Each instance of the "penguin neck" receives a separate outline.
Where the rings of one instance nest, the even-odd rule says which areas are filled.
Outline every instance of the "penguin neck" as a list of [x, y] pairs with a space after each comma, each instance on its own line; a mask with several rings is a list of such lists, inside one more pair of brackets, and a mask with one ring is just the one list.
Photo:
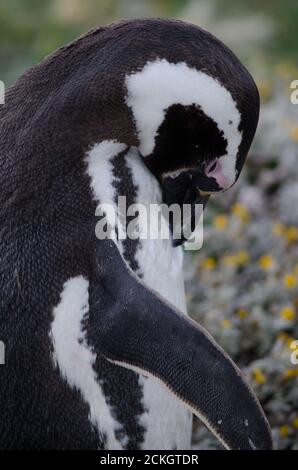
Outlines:
[[[113, 236], [120, 252], [127, 263], [147, 285], [158, 292], [182, 311], [186, 312], [183, 275], [183, 250], [179, 247], [173, 247], [171, 238], [163, 239], [159, 237], [155, 238], [148, 235], [147, 216], [152, 205], [160, 205], [162, 201], [162, 191], [158, 181], [147, 168], [137, 149], [133, 147], [127, 149], [124, 145], [111, 141], [104, 141], [94, 147], [88, 154], [86, 160], [88, 173], [91, 178], [91, 185], [95, 198], [102, 207], [105, 203], [113, 207], [113, 214], [117, 214], [118, 220], [114, 217], [109, 220], [109, 214], [106, 213], [109, 224], [114, 232]], [[121, 226], [121, 231], [126, 232], [130, 221], [128, 216], [124, 225], [118, 213], [119, 197], [125, 197], [126, 209], [134, 204], [142, 205], [144, 211], [140, 211], [136, 220], [138, 225], [137, 236], [132, 240], [128, 234], [122, 240], [116, 227]]]
[[[95, 146], [88, 154], [86, 160], [88, 173], [90, 177], [92, 192], [98, 204], [107, 203], [117, 209], [117, 200], [119, 196], [126, 196], [127, 205], [138, 203], [148, 208], [149, 204], [160, 204], [162, 200], [162, 193], [159, 183], [147, 168], [135, 147], [128, 149], [115, 142], [106, 141]], [[173, 248], [171, 239], [155, 239], [138, 237], [135, 241], [129, 239], [115, 241], [126, 263], [131, 267], [147, 286], [154, 290], [174, 305], [182, 312], [186, 312], [186, 307], [183, 274], [183, 253], [181, 247]], [[139, 376], [138, 381], [142, 390], [142, 401], [146, 411], [140, 418], [140, 424], [146, 431], [142, 449], [155, 449], [157, 444], [159, 449], [168, 449], [174, 446], [180, 449], [188, 448], [190, 444], [192, 419], [188, 410], [160, 384], [152, 379]], [[140, 216], [138, 222], [142, 228], [143, 220]], [[114, 220], [107, 220], [110, 225], [116, 224]]]
[[[160, 185], [157, 179], [152, 174], [146, 166], [136, 147], [131, 147], [124, 156], [124, 166], [126, 170], [126, 175], [120, 174], [118, 175], [119, 179], [123, 178], [127, 181], [129, 175], [131, 179], [129, 188], [125, 195], [128, 201], [131, 197], [132, 192], [134, 196], [134, 203], [141, 205], [149, 211], [151, 206], [155, 204], [159, 206], [162, 202], [162, 193]], [[116, 167], [121, 156], [119, 155], [115, 161], [115, 165]]]
[[[127, 239], [121, 242], [122, 255], [147, 285], [157, 291], [183, 311], [186, 311], [183, 274], [183, 250], [179, 247], [174, 249], [171, 238], [163, 239], [157, 236], [157, 238], [151, 236], [157, 230], [150, 214], [149, 223], [154, 225], [148, 227], [148, 216], [152, 208], [159, 206], [162, 202], [162, 192], [159, 182], [148, 169], [136, 148], [131, 148], [124, 156], [120, 155], [114, 159], [115, 168], [120, 169], [114, 173], [118, 178], [116, 185], [120, 190], [118, 194], [126, 196], [128, 205], [132, 203], [141, 206], [138, 217], [138, 237], [135, 241]], [[130, 259], [133, 253], [133, 260]]]
[[[130, 255], [134, 252], [134, 262], [137, 267], [136, 272], [147, 286], [157, 292], [183, 312], [186, 313], [186, 306], [183, 273], [183, 252], [181, 247], [173, 247], [171, 239], [140, 238], [133, 242], [126, 241], [122, 242], [123, 257], [132, 266]], [[152, 379], [146, 379], [140, 376], [139, 381], [142, 387], [143, 401], [146, 412], [142, 416], [140, 422], [146, 431], [142, 449], [155, 449], [158, 441], [158, 449], [168, 449], [174, 446], [181, 449], [189, 447], [191, 438], [192, 418], [187, 409], [164, 389], [159, 383]], [[114, 163], [122, 168], [122, 173], [118, 172], [119, 179], [127, 189], [126, 195], [128, 200], [134, 195], [134, 203], [141, 204], [145, 209], [150, 210], [150, 205], [162, 203], [162, 192], [159, 183], [146, 166], [137, 149], [132, 148], [123, 156], [119, 155]], [[143, 228], [145, 215], [140, 211], [138, 219], [141, 233]], [[134, 250], [129, 250], [130, 243], [135, 243]], [[117, 163], [117, 159], [122, 159], [121, 163]]]

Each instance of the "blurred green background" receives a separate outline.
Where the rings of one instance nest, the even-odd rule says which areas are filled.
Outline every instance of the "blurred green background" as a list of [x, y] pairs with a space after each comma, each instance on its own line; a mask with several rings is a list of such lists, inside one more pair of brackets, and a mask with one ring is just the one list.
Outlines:
[[[61, 0], [0, 0], [0, 78], [8, 86], [26, 69], [63, 44], [72, 40], [92, 27], [109, 23], [120, 18], [143, 17], [176, 17], [202, 26], [223, 40], [243, 61], [257, 81], [262, 101], [259, 127], [255, 141], [240, 179], [233, 189], [211, 201], [204, 214], [204, 244], [199, 253], [186, 253], [185, 265], [187, 298], [190, 314], [207, 327], [217, 340], [245, 371], [260, 398], [273, 430], [275, 446], [281, 449], [298, 449], [298, 367], [290, 361], [293, 350], [293, 340], [298, 338], [298, 107], [290, 102], [290, 83], [298, 78], [298, 0]], [[213, 449], [220, 445], [196, 419], [194, 425], [193, 448]]]
[[297, 31], [298, 17], [298, 0], [239, 0], [203, 0], [37, 0], [1, 0], [0, 7], [0, 65], [1, 79], [9, 84], [24, 70], [64, 43], [70, 41], [90, 28], [102, 24], [106, 24], [119, 18], [158, 16], [178, 17], [201, 25], [217, 35], [229, 45], [245, 60], [259, 61], [265, 69], [281, 61], [297, 61], [298, 39]]

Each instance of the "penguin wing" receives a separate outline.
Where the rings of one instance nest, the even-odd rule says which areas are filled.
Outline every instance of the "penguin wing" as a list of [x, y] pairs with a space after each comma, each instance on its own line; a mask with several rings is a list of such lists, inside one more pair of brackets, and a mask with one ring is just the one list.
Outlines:
[[195, 414], [199, 417], [227, 449], [272, 449], [272, 444], [270, 430], [264, 414], [256, 397], [248, 385], [239, 369], [204, 328], [178, 311], [165, 300], [144, 285], [125, 263], [113, 241], [101, 239], [97, 255], [96, 282], [91, 283], [88, 339], [97, 353], [114, 363], [159, 380]]

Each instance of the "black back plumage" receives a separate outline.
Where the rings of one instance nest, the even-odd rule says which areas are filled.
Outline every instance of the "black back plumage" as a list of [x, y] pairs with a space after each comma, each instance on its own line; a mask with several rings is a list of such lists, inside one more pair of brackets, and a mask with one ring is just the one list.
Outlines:
[[[0, 368], [0, 447], [5, 448], [105, 448], [105, 435], [90, 424], [88, 407], [76, 389], [69, 387], [52, 363], [52, 348], [49, 332], [54, 306], [58, 304], [63, 285], [71, 277], [83, 275], [94, 285], [98, 282], [95, 264], [97, 240], [94, 235], [95, 221], [95, 206], [83, 157], [93, 144], [106, 139], [122, 142], [128, 146], [138, 146], [138, 139], [132, 115], [125, 102], [124, 78], [127, 73], [141, 69], [148, 60], [162, 57], [173, 63], [182, 61], [215, 77], [228, 89], [236, 102], [242, 117], [241, 127], [246, 130], [239, 153], [246, 154], [254, 134], [257, 121], [258, 98], [253, 81], [232, 52], [210, 34], [197, 27], [176, 20], [149, 19], [145, 20], [124, 21], [93, 30], [72, 43], [61, 48], [24, 74], [7, 92], [5, 105], [0, 108], [0, 337], [6, 345], [6, 365]], [[138, 418], [144, 411], [142, 404], [142, 390], [135, 373], [107, 363], [104, 359], [98, 358], [94, 368], [117, 420], [122, 423], [129, 438], [126, 447], [135, 448], [141, 444], [145, 432], [139, 424]], [[125, 256], [133, 269], [138, 270], [134, 256], [134, 246], [128, 246]], [[129, 179], [126, 168], [115, 162], [115, 172]], [[119, 395], [119, 382], [123, 391]], [[119, 194], [124, 190], [116, 187]]]

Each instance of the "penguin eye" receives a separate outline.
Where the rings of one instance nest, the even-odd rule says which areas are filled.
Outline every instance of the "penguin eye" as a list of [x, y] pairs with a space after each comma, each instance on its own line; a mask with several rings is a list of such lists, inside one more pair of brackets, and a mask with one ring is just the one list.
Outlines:
[[214, 163], [210, 166], [209, 171], [212, 172], [215, 168], [217, 164], [217, 163], [215, 160]]

